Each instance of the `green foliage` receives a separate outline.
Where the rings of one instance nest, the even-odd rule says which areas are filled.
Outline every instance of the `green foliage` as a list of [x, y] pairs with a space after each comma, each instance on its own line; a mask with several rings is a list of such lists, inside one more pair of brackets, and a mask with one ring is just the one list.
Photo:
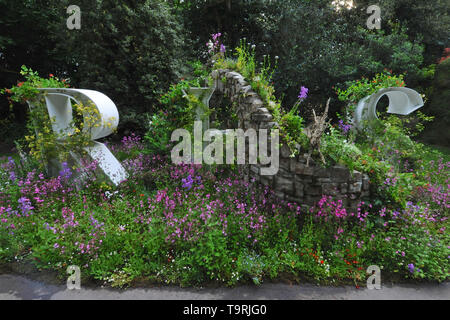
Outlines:
[[215, 63], [214, 68], [219, 69], [230, 69], [241, 73], [250, 84], [252, 88], [261, 98], [266, 107], [271, 111], [274, 117], [274, 121], [278, 123], [281, 136], [292, 152], [292, 154], [297, 154], [300, 145], [305, 148], [309, 148], [309, 141], [303, 130], [304, 128], [304, 119], [296, 113], [302, 101], [297, 101], [293, 108], [288, 112], [282, 108], [280, 103], [275, 96], [272, 78], [277, 66], [278, 57], [275, 58], [275, 62], [273, 67], [269, 56], [264, 56], [258, 67], [258, 62], [255, 51], [255, 47], [248, 45], [244, 38], [235, 50], [236, 60], [221, 58]]
[[[279, 66], [274, 76], [278, 92], [284, 95], [284, 102], [288, 105], [293, 105], [298, 83], [306, 83], [311, 90], [311, 99], [312, 103], [322, 102], [324, 96], [332, 96], [332, 85], [340, 86], [349, 81], [381, 73], [386, 67], [396, 73], [408, 72], [412, 77], [416, 73], [422, 62], [422, 52], [423, 48], [418, 40], [413, 42], [408, 39], [405, 29], [395, 28], [391, 31], [372, 31], [364, 29], [367, 17], [355, 17], [360, 13], [353, 10], [342, 10], [338, 11], [320, 1], [285, 1], [279, 4], [281, 13], [275, 17], [276, 31], [270, 40], [277, 44], [271, 53], [280, 56]], [[337, 111], [332, 104], [331, 112]]]
[[219, 59], [213, 66], [214, 69], [230, 69], [239, 72], [250, 84], [253, 90], [259, 94], [263, 101], [269, 109], [273, 109], [277, 100], [274, 94], [274, 90], [273, 86], [272, 77], [277, 67], [277, 59], [275, 59], [275, 63], [272, 65], [270, 56], [264, 56], [263, 61], [258, 63], [254, 46], [250, 46], [245, 39], [242, 39], [238, 47], [235, 48], [235, 59], [226, 58]]
[[25, 103], [29, 100], [33, 100], [37, 96], [39, 92], [36, 88], [63, 88], [69, 86], [64, 79], [60, 80], [52, 75], [48, 79], [39, 77], [38, 73], [27, 67], [23, 65], [21, 68], [20, 74], [25, 77], [26, 81], [18, 83], [18, 84], [10, 89], [1, 89], [0, 94], [10, 94], [9, 100], [11, 104], [10, 107], [13, 108], [12, 102], [21, 103]]
[[157, 114], [153, 114], [148, 120], [149, 129], [144, 137], [146, 142], [148, 146], [146, 152], [153, 154], [167, 154], [170, 150], [169, 146], [171, 145], [170, 141], [171, 137], [171, 130], [172, 126], [171, 122], [167, 120], [167, 115], [161, 111]]
[[423, 111], [436, 117], [433, 125], [427, 128], [421, 138], [429, 143], [436, 144], [434, 145], [450, 146], [450, 138], [448, 129], [450, 125], [450, 117], [448, 105], [448, 102], [450, 98], [450, 82], [449, 78], [450, 70], [450, 59], [447, 59], [436, 66], [435, 77], [433, 83], [433, 89], [429, 103], [426, 104]]
[[279, 124], [281, 132], [288, 144], [291, 150], [297, 150], [296, 145], [299, 145], [306, 150], [310, 149], [309, 148], [309, 140], [304, 131], [304, 121], [302, 117], [296, 114], [297, 108], [300, 103], [296, 104], [298, 105], [281, 117]]
[[418, 1], [404, 0], [400, 1], [384, 0], [379, 4], [382, 9], [382, 30], [367, 30], [365, 27], [368, 16], [365, 9], [373, 3], [363, 0], [354, 2], [356, 8], [348, 10], [336, 10], [331, 1], [283, 0], [233, 1], [231, 6], [226, 5], [226, 1], [191, 1], [177, 2], [177, 9], [182, 13], [186, 25], [197, 37], [194, 43], [200, 56], [205, 50], [205, 44], [212, 33], [221, 32], [229, 47], [239, 46], [241, 38], [245, 37], [248, 42], [256, 45], [255, 51], [258, 55], [279, 56], [279, 64], [274, 77], [278, 97], [283, 99], [284, 105], [294, 105], [298, 83], [308, 84], [311, 91], [311, 103], [323, 102], [323, 96], [332, 96], [331, 87], [366, 76], [370, 77], [386, 68], [396, 73], [408, 72], [406, 79], [412, 88], [429, 87], [423, 80], [422, 64], [424, 60], [427, 66], [435, 62], [444, 47], [448, 45], [447, 31], [449, 23], [448, 16], [441, 13], [448, 11], [448, 6], [444, 0], [433, 3], [422, 0]]
[[[57, 41], [54, 36], [62, 30], [66, 23], [65, 8], [60, 1], [50, 0], [45, 2], [33, 0], [22, 1], [2, 0], [0, 4], [0, 11], [4, 14], [0, 15], [0, 50], [1, 54], [0, 65], [0, 88], [9, 88], [24, 80], [19, 72], [22, 65], [25, 64], [40, 73], [46, 75], [50, 73], [61, 76], [60, 71], [64, 69], [65, 53], [56, 51]], [[0, 98], [0, 124], [6, 124], [11, 130], [1, 132], [2, 140], [7, 146], [13, 146], [13, 140], [23, 136], [24, 129], [28, 105], [18, 105], [12, 110], [8, 108], [9, 103], [6, 99]]]
[[402, 128], [403, 133], [411, 137], [415, 137], [419, 135], [425, 128], [426, 123], [434, 121], [435, 117], [425, 115], [422, 111], [417, 111], [412, 115], [403, 117], [392, 115], [386, 116], [386, 123], [389, 123], [392, 127]]
[[[56, 270], [65, 280], [67, 265], [80, 265], [85, 279], [96, 279], [115, 287], [126, 287], [147, 281], [160, 284], [175, 284], [185, 286], [200, 286], [213, 283], [231, 286], [250, 282], [257, 285], [271, 279], [309, 280], [318, 283], [364, 285], [366, 267], [375, 264], [382, 268], [385, 279], [405, 278], [444, 281], [448, 278], [448, 236], [444, 231], [446, 213], [442, 206], [428, 206], [425, 202], [418, 205], [407, 203], [404, 209], [398, 209], [395, 202], [383, 202], [393, 209], [379, 204], [360, 203], [356, 212], [347, 211], [335, 200], [325, 198], [308, 211], [301, 211], [298, 205], [277, 200], [271, 191], [252, 182], [243, 182], [241, 174], [221, 167], [174, 166], [158, 155], [144, 155], [138, 137], [123, 138], [121, 145], [111, 146], [111, 150], [120, 157], [133, 178], [115, 188], [94, 179], [86, 182], [85, 187], [75, 191], [62, 176], [50, 179], [42, 177], [32, 170], [17, 180], [18, 162], [11, 159], [0, 163], [0, 262], [15, 261], [30, 262], [38, 268]], [[423, 167], [417, 169], [417, 174], [431, 183], [445, 183], [449, 171], [442, 171], [443, 163], [438, 161], [434, 166], [424, 160]], [[150, 189], [141, 182], [145, 176], [155, 184]], [[187, 184], [188, 176], [194, 178]]]
[[384, 72], [376, 74], [374, 78], [370, 79], [364, 77], [360, 80], [350, 81], [346, 84], [346, 88], [347, 89], [343, 90], [337, 87], [336, 92], [340, 101], [346, 102], [354, 105], [367, 96], [369, 96], [379, 91], [380, 89], [392, 87], [405, 87], [404, 75], [395, 76], [393, 73], [385, 69]]
[[[436, 62], [436, 56], [441, 52], [443, 48], [449, 46], [448, 30], [450, 29], [450, 16], [448, 15], [449, 5], [447, 0], [438, 0], [431, 2], [424, 0], [379, 0], [378, 4], [382, 10], [382, 28], [390, 30], [390, 26], [386, 22], [390, 21], [397, 22], [405, 27], [409, 39], [415, 39], [422, 38], [425, 46], [425, 52], [424, 57], [427, 64]], [[356, 10], [363, 19], [366, 19], [365, 10], [372, 2], [368, 0], [359, 0], [355, 2], [357, 6]], [[409, 83], [413, 79], [407, 79]]]
[[422, 144], [411, 139], [417, 136], [425, 129], [425, 123], [433, 120], [432, 116], [427, 116], [420, 111], [408, 116], [378, 114], [380, 119], [365, 123], [362, 129], [345, 132], [349, 128], [344, 128], [343, 123], [351, 120], [355, 104], [365, 97], [374, 93], [383, 88], [395, 86], [404, 86], [403, 76], [396, 76], [386, 70], [383, 74], [378, 74], [371, 80], [365, 78], [361, 80], [348, 82], [346, 90], [338, 89], [336, 91], [340, 100], [349, 103], [345, 114], [338, 127], [332, 127], [323, 138], [322, 145], [322, 150], [328, 158], [330, 163], [340, 163], [348, 167], [368, 174], [372, 183], [372, 196], [386, 205], [405, 207], [406, 203], [413, 200], [417, 195], [416, 190], [423, 189], [428, 180], [412, 172], [426, 159], [433, 161], [431, 156], [432, 152]]
[[154, 153], [161, 154], [166, 154], [170, 152], [170, 141], [172, 132], [176, 129], [183, 128], [192, 131], [195, 118], [195, 112], [197, 107], [201, 106], [201, 101], [194, 96], [187, 93], [190, 87], [202, 87], [210, 75], [206, 68], [199, 62], [191, 62], [193, 78], [188, 80], [183, 80], [175, 85], [172, 85], [168, 91], [160, 97], [159, 102], [161, 106], [161, 110], [147, 119], [147, 132], [145, 135], [145, 140], [147, 143], [147, 151], [150, 155]]

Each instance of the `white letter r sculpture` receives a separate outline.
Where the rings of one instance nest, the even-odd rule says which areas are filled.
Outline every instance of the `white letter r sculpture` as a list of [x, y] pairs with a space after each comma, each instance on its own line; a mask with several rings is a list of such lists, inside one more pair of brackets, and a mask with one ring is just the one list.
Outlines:
[[[94, 140], [110, 135], [117, 128], [119, 121], [119, 114], [116, 106], [112, 100], [102, 93], [96, 91], [84, 89], [52, 88], [40, 88], [39, 90], [44, 93], [45, 101], [50, 118], [56, 119], [52, 123], [52, 128], [55, 133], [73, 134], [75, 129], [70, 126], [73, 119], [72, 108], [72, 100], [79, 104], [87, 105], [91, 103], [99, 112], [100, 117], [94, 126], [88, 127], [84, 126], [83, 131], [90, 134], [90, 138], [92, 142], [90, 146], [84, 148], [88, 155], [97, 162], [99, 167], [112, 182], [116, 185], [127, 178], [127, 173], [120, 163], [105, 145]], [[75, 160], [79, 162], [79, 156], [72, 154]], [[34, 107], [32, 102], [28, 101], [30, 108]]]

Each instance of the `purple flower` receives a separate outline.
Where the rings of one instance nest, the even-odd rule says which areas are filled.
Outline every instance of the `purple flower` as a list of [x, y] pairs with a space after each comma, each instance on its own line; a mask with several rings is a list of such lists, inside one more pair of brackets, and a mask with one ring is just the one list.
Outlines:
[[220, 47], [220, 52], [223, 53], [227, 52], [226, 51], [226, 48], [222, 43]]
[[17, 178], [15, 173], [16, 172], [12, 171], [10, 173], [10, 179], [13, 183], [15, 182]]
[[344, 124], [343, 120], [340, 120], [339, 123], [339, 127], [344, 134], [347, 134], [349, 132], [352, 127], [352, 125], [346, 124]]
[[190, 174], [186, 179], [182, 179], [182, 183], [183, 183], [182, 187], [185, 188], [187, 188], [189, 190], [191, 189], [194, 181], [193, 180]]
[[410, 273], [414, 273], [415, 268], [414, 265], [415, 264], [410, 263], [412, 264], [408, 264], [408, 268], [410, 272]]
[[303, 86], [302, 85], [298, 98], [301, 99], [305, 99], [307, 98], [309, 89]]
[[29, 213], [33, 214], [32, 210], [35, 208], [31, 205], [31, 203], [29, 199], [25, 197], [21, 197], [18, 201], [21, 211], [23, 215], [28, 216], [28, 212]]
[[62, 165], [62, 169], [59, 173], [60, 176], [65, 179], [69, 179], [71, 177], [72, 173], [67, 163], [68, 162], [63, 162]]

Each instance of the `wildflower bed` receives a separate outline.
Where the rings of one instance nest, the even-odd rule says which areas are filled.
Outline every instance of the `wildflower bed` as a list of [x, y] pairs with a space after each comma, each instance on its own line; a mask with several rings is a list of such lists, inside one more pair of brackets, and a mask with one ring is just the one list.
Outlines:
[[[15, 155], [0, 160], [0, 264], [30, 263], [39, 269], [55, 270], [65, 279], [67, 267], [74, 264], [80, 267], [82, 278], [122, 287], [143, 282], [197, 286], [214, 283], [230, 285], [287, 278], [294, 281], [305, 280], [330, 284], [352, 283], [359, 285], [365, 283], [367, 267], [374, 265], [380, 266], [383, 280], [415, 280], [446, 281], [449, 277], [450, 241], [448, 232], [450, 157], [412, 140], [414, 129], [423, 128], [422, 123], [396, 117], [384, 118], [372, 124], [364, 131], [353, 131], [347, 113], [333, 126], [329, 126], [322, 137], [321, 148], [326, 160], [325, 167], [339, 163], [370, 175], [372, 198], [359, 203], [356, 210], [350, 211], [338, 200], [325, 196], [307, 211], [300, 209], [301, 204], [279, 201], [270, 190], [245, 179], [239, 166], [172, 165], [167, 155], [173, 129], [192, 126], [193, 112], [199, 102], [191, 97], [185, 100], [183, 91], [191, 86], [203, 86], [211, 72], [198, 63], [194, 66], [194, 78], [175, 85], [160, 99], [161, 111], [149, 117], [149, 128], [144, 140], [135, 135], [125, 136], [119, 144], [112, 144], [108, 146], [130, 174], [129, 179], [114, 188], [95, 174], [97, 163], [87, 161], [83, 167], [88, 179], [77, 180], [77, 169], [65, 165], [57, 177], [46, 176], [39, 162], [44, 156], [41, 152], [31, 153], [32, 157]], [[307, 88], [302, 87], [297, 102], [289, 112], [282, 109], [269, 82], [272, 74], [269, 57], [264, 57], [261, 70], [257, 71], [254, 49], [243, 44], [237, 50], [237, 60], [225, 59], [225, 48], [219, 45], [217, 34], [212, 48], [217, 60], [215, 66], [237, 70], [243, 74], [274, 114], [284, 140], [295, 154], [298, 145], [308, 149], [309, 145], [299, 107], [308, 94]], [[387, 72], [371, 81], [356, 82], [346, 90], [337, 89], [338, 96], [352, 104], [361, 96], [401, 80]], [[23, 69], [29, 80], [6, 92], [21, 101], [34, 92], [36, 87], [54, 86], [55, 78], [48, 83], [28, 69]], [[48, 149], [47, 138], [23, 142], [31, 151], [37, 143], [43, 145], [36, 151]], [[37, 125], [31, 120], [29, 130], [33, 135]], [[50, 142], [56, 138], [47, 133]], [[422, 120], [429, 121], [424, 114]]]
[[[47, 178], [35, 169], [27, 172], [24, 162], [14, 158], [4, 159], [1, 166], [0, 217], [0, 262], [5, 263], [12, 262], [31, 263], [40, 269], [57, 270], [62, 277], [66, 277], [67, 265], [80, 265], [83, 278], [110, 283], [114, 286], [124, 286], [143, 281], [189, 286], [216, 283], [231, 285], [251, 281], [259, 285], [263, 280], [285, 278], [338, 284], [352, 282], [360, 284], [365, 280], [367, 267], [374, 264], [380, 266], [385, 277], [434, 280], [443, 281], [448, 277], [448, 235], [445, 231], [446, 218], [432, 209], [426, 210], [409, 202], [401, 213], [362, 202], [356, 212], [347, 212], [340, 203], [326, 196], [309, 212], [302, 212], [297, 204], [278, 201], [270, 191], [251, 182], [245, 182], [240, 172], [226, 167], [174, 166], [162, 156], [144, 154], [145, 146], [138, 136], [123, 137], [121, 144], [109, 146], [131, 174], [129, 180], [114, 188], [92, 176], [77, 191], [70, 180], [75, 171], [67, 167], [55, 178]], [[429, 199], [441, 201], [442, 190], [433, 186]], [[436, 175], [449, 168], [449, 163], [435, 163]], [[94, 172], [96, 165], [94, 161], [87, 169]]]

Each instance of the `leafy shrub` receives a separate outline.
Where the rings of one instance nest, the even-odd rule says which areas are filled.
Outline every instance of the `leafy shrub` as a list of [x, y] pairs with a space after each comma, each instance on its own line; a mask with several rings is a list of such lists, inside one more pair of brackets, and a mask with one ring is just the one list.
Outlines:
[[404, 75], [395, 76], [391, 71], [385, 69], [384, 72], [376, 74], [373, 79], [363, 78], [361, 80], [351, 81], [346, 84], [347, 88], [344, 90], [337, 88], [336, 90], [339, 100], [346, 102], [352, 105], [356, 104], [365, 97], [377, 92], [381, 89], [385, 88], [394, 87], [405, 87]]

